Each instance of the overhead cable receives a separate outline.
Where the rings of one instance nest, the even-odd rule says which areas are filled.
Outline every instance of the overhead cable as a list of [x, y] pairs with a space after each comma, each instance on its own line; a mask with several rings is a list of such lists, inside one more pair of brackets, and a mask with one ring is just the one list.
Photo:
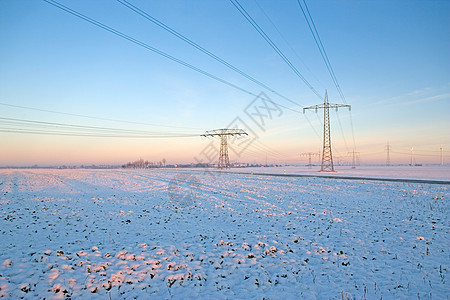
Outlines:
[[[129, 41], [158, 54], [180, 64], [200, 73], [222, 83], [234, 88], [243, 92], [257, 97], [258, 95], [248, 90], [229, 82], [210, 73], [181, 60], [170, 55], [149, 45], [127, 35], [121, 32], [101, 23], [78, 12], [53, 0], [42, 0], [62, 10], [75, 16], [92, 24], [105, 30]], [[286, 106], [276, 103], [280, 107], [299, 113], [301, 112]], [[305, 116], [311, 127], [313, 127], [314, 131], [318, 137], [320, 137], [315, 129], [309, 119]], [[321, 96], [313, 89], [319, 97]], [[287, 98], [285, 100], [293, 101]], [[297, 105], [302, 106], [297, 103], [293, 102]], [[281, 97], [285, 98], [285, 97], [280, 94]]]
[[270, 17], [265, 11], [258, 1], [259, 0], [254, 0], [255, 3], [269, 22], [274, 28], [285, 43], [291, 50], [292, 52], [302, 64], [305, 68], [314, 78], [320, 85], [323, 85], [317, 77], [316, 77], [297, 52], [285, 37]]
[[[134, 38], [97, 21], [78, 12], [53, 0], [42, 0], [48, 3], [79, 18], [84, 20], [94, 25], [112, 33], [129, 41], [158, 54], [193, 70], [204, 75], [224, 84], [248, 94], [257, 97], [258, 95], [248, 90], [210, 73], [200, 68], [194, 66], [184, 61], [166, 53], [165, 52], [140, 41]], [[275, 93], [296, 105], [302, 106], [297, 103], [269, 88], [269, 90]], [[291, 111], [298, 113], [302, 113], [299, 111], [291, 108], [277, 103], [279, 106]]]
[[158, 54], [179, 64], [189, 68], [195, 71], [213, 79], [236, 89], [248, 94], [252, 95], [256, 97], [256, 94], [248, 90], [214, 75], [204, 70], [194, 66], [182, 60], [168, 54], [167, 53], [149, 45], [138, 40], [121, 32], [101, 23], [78, 12], [57, 2], [53, 0], [42, 0], [60, 9], [69, 13], [94, 25], [112, 33], [120, 37]]
[[[301, 0], [297, 0], [304, 17], [311, 32], [324, 62], [330, 75], [337, 90], [344, 104], [347, 104], [345, 97], [339, 84], [333, 69], [318, 32], [305, 0], [302, 0], [305, 7], [304, 9], [300, 1]], [[351, 110], [350, 112], [350, 118], [351, 130], [353, 142], [353, 151], [355, 151], [356, 145], [355, 140], [354, 129]], [[345, 141], [345, 136], [344, 139]]]
[[[344, 103], [346, 104], [346, 101], [339, 84], [327, 55], [324, 47], [317, 30], [308, 8], [306, 4], [305, 0], [303, 0], [304, 6], [305, 4], [305, 10], [302, 6], [300, 0], [297, 0], [297, 1], [306, 20], [309, 28], [312, 34], [316, 44], [322, 57], [327, 68], [334, 83]], [[306, 9], [306, 14], [305, 12]]]
[[199, 130], [203, 130], [200, 128], [184, 127], [178, 126], [149, 123], [140, 122], [123, 120], [108, 118], [98, 117], [86, 115], [70, 113], [57, 111], [38, 108], [11, 104], [5, 103], [0, 102], [0, 105], [15, 108], [44, 112], [56, 114], [72, 116], [98, 120], [115, 122], [124, 123], [142, 125], [159, 127], [174, 128], [178, 129]]
[[162, 132], [154, 132], [138, 130], [125, 129], [106, 127], [101, 127], [80, 125], [51, 122], [0, 117], [0, 132], [19, 133], [38, 134], [59, 135], [78, 136], [101, 137], [140, 138], [153, 138], [190, 137], [199, 136], [199, 134], [191, 134]]
[[283, 60], [298, 77], [306, 84], [309, 89], [321, 99], [323, 97], [315, 89], [297, 69], [283, 53], [263, 30], [240, 4], [237, 0], [229, 0], [235, 7], [245, 18], [263, 38], [271, 47]]
[[260, 86], [264, 88], [286, 100], [293, 104], [298, 106], [303, 107], [302, 105], [292, 100], [281, 94], [272, 88], [261, 82], [223, 59], [210, 51], [201, 46], [197, 43], [188, 38], [152, 16], [148, 13], [129, 2], [125, 0], [116, 0], [120, 3], [153, 23], [163, 29], [180, 39], [217, 61], [234, 71]]

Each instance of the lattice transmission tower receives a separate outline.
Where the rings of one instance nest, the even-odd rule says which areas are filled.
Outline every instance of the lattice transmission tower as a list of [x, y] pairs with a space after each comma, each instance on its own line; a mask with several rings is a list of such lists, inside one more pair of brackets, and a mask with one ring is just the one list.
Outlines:
[[315, 105], [303, 108], [303, 114], [306, 110], [310, 110], [314, 109], [317, 113], [318, 109], [324, 109], [323, 138], [323, 144], [321, 169], [320, 172], [335, 172], [333, 162], [332, 150], [331, 137], [330, 125], [329, 108], [335, 108], [337, 112], [337, 109], [343, 107], [348, 107], [350, 111], [351, 106], [346, 104], [331, 104], [328, 100], [327, 92], [325, 89], [324, 103], [319, 105]]
[[411, 155], [410, 160], [410, 166], [415, 166], [416, 162], [415, 163], [414, 151], [414, 147], [412, 147], [410, 151]]
[[228, 148], [227, 137], [230, 136], [235, 136], [248, 135], [244, 130], [240, 129], [217, 129], [219, 130], [215, 130], [207, 131], [203, 134], [200, 136], [208, 137], [208, 136], [212, 137], [219, 136], [221, 140], [219, 155], [218, 166], [219, 169], [229, 169], [230, 165], [228, 153]]
[[307, 165], [310, 170], [312, 166], [312, 157], [315, 156], [320, 156], [320, 153], [308, 152], [306, 153], [302, 153], [301, 156], [307, 156], [308, 158], [308, 165]]
[[352, 169], [355, 169], [357, 164], [358, 166], [359, 164], [359, 156], [360, 152], [352, 151], [353, 152], [348, 152], [349, 156], [351, 153], [352, 157]]
[[390, 152], [392, 149], [392, 145], [391, 147], [388, 140], [386, 147], [385, 146], [386, 154], [386, 166], [390, 166], [391, 165], [390, 156]]

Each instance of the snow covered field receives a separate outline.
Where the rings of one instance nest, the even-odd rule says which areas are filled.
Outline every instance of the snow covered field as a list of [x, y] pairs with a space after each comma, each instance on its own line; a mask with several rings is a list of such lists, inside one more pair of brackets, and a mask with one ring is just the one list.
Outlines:
[[450, 292], [448, 272], [450, 262], [449, 215], [450, 185], [436, 184], [315, 178], [277, 177], [262, 175], [215, 173], [169, 170], [0, 170], [0, 295], [7, 298], [85, 299], [159, 298], [180, 298], [333, 299], [448, 299]]

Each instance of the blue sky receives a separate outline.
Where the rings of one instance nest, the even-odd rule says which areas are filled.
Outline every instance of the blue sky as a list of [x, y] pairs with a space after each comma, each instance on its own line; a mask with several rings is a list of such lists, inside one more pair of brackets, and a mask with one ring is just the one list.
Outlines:
[[[230, 87], [145, 49], [71, 15], [43, 1], [0, 1], [0, 103], [95, 117], [161, 125], [152, 126], [85, 118], [1, 105], [0, 117], [122, 129], [193, 134], [228, 126], [238, 116], [258, 136], [245, 152], [231, 154], [231, 159], [249, 162], [261, 162], [267, 158], [269, 162], [306, 162], [299, 154], [319, 150], [321, 146], [321, 113], [309, 112], [305, 115], [281, 108], [282, 114], [267, 121], [263, 129], [251, 122], [244, 110], [256, 97]], [[353, 105], [351, 114], [345, 110], [331, 113], [334, 155], [345, 162], [355, 145], [362, 162], [385, 162], [384, 148], [388, 139], [395, 154], [391, 153], [391, 161], [398, 163], [409, 163], [409, 152], [413, 146], [418, 162], [439, 162], [439, 147], [450, 150], [450, 1], [307, 1], [308, 6], [347, 103]], [[322, 101], [306, 86], [257, 33], [229, 1], [129, 1], [133, 4], [241, 70], [303, 106], [318, 104]], [[82, 137], [22, 134], [0, 132], [3, 141], [0, 151], [0, 165], [107, 163], [122, 163], [139, 157], [156, 161], [166, 157], [168, 162], [192, 162], [211, 141], [200, 137], [156, 139]], [[263, 92], [276, 103], [301, 111], [299, 107], [260, 87], [171, 35], [116, 1], [78, 1], [60, 0], [62, 4], [149, 45], [256, 94]], [[240, 0], [241, 4], [316, 90], [322, 95], [327, 88], [330, 102], [342, 103], [296, 0], [266, 1]]]

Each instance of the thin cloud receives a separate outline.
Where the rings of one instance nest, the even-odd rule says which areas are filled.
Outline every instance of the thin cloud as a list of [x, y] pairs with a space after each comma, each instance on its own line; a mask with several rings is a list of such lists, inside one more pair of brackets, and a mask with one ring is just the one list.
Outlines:
[[[424, 88], [422, 89], [415, 90], [406, 94], [386, 99], [374, 103], [372, 104], [378, 106], [383, 105], [388, 106], [403, 105], [401, 106], [420, 103], [437, 101], [445, 99], [450, 98], [450, 94], [448, 91], [442, 92], [443, 88], [439, 90], [430, 88]], [[438, 93], [441, 92], [440, 94], [431, 95], [429, 94]], [[414, 97], [416, 99], [410, 99]], [[444, 89], [447, 90], [447, 87]]]
[[446, 94], [441, 94], [423, 98], [417, 99], [414, 100], [401, 103], [403, 105], [407, 105], [420, 103], [438, 101], [444, 99], [450, 99], [450, 93], [444, 93]]

